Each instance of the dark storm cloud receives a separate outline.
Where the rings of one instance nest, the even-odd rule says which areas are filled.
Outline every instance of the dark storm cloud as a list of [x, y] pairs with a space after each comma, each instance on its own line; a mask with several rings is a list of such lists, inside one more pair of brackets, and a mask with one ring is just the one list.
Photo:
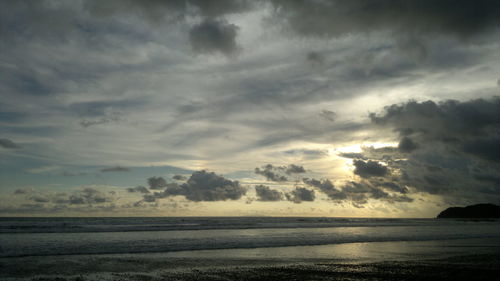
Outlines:
[[165, 183], [165, 187], [164, 191], [155, 193], [151, 195], [145, 195], [143, 199], [147, 202], [153, 202], [157, 199], [173, 196], [183, 196], [188, 200], [197, 202], [202, 201], [214, 201], [237, 200], [246, 194], [246, 188], [241, 186], [238, 181], [232, 181], [214, 173], [203, 170], [194, 172], [186, 182], [181, 184], [173, 183]]
[[167, 184], [166, 180], [162, 177], [151, 177], [149, 178], [148, 179], [148, 184], [150, 189], [152, 189], [156, 190], [165, 188], [167, 185]]
[[388, 31], [421, 34], [448, 33], [462, 37], [472, 35], [479, 32], [486, 31], [498, 26], [500, 22], [500, 5], [497, 1], [487, 0], [472, 1], [464, 0], [444, 0], [440, 1], [430, 0], [388, 1], [384, 0], [320, 1], [314, 1], [300, 0], [296, 1], [280, 0], [272, 0], [275, 10], [276, 16], [282, 18], [291, 29], [299, 34], [306, 36], [338, 36], [353, 33], [367, 33], [377, 31]]
[[256, 193], [257, 197], [257, 201], [279, 201], [283, 200], [283, 193], [277, 190], [271, 189], [270, 187], [263, 185], [256, 185], [255, 188]]
[[413, 101], [403, 104], [393, 105], [385, 108], [383, 115], [370, 114], [371, 121], [376, 125], [390, 127], [404, 136], [400, 141], [404, 142], [410, 135], [424, 143], [435, 142], [444, 143], [448, 146], [484, 159], [495, 161], [500, 160], [498, 149], [499, 140], [498, 133], [500, 126], [500, 98], [495, 97], [491, 99], [479, 99], [463, 102], [450, 100], [438, 103], [432, 101], [420, 102]]
[[133, 14], [146, 19], [152, 23], [156, 23], [165, 20], [171, 20], [180, 19], [184, 16], [184, 12], [186, 1], [153, 1], [127, 0], [123, 1], [115, 0], [106, 1], [92, 0], [84, 1], [85, 8], [94, 15], [102, 17], [109, 16], [115, 14]]
[[[294, 31], [304, 36], [336, 36], [353, 33], [364, 33], [382, 30], [411, 33], [448, 33], [461, 36], [467, 36], [496, 27], [500, 22], [500, 6], [497, 1], [489, 0], [444, 0], [440, 1], [426, 0], [394, 1], [377, 0], [325, 1], [315, 1], [299, 0], [295, 1], [281, 0], [258, 1], [238, 0], [177, 0], [169, 1], [111, 0], [107, 1], [85, 0], [82, 5], [56, 5], [48, 1], [7, 1], [0, 6], [6, 23], [0, 25], [2, 33], [24, 32], [39, 36], [55, 35], [65, 33], [80, 20], [73, 15], [82, 7], [94, 17], [105, 18], [115, 15], [134, 15], [154, 24], [184, 20], [188, 16], [198, 16], [211, 19], [216, 19], [232, 14], [251, 11], [259, 3], [270, 3], [274, 11], [272, 15], [278, 22], [282, 21]], [[20, 18], [8, 16], [9, 14], [25, 16]], [[16, 30], [11, 26], [19, 26]]]
[[131, 188], [127, 188], [127, 191], [131, 193], [136, 193], [134, 192], [143, 193], [150, 193], [150, 192], [146, 187], [142, 186], [138, 186]]
[[105, 1], [93, 0], [87, 0], [85, 3], [87, 9], [93, 13], [100, 16], [106, 16], [118, 13], [126, 13], [135, 14], [140, 17], [143, 17], [153, 23], [157, 23], [164, 20], [170, 21], [183, 19], [186, 15], [193, 14], [213, 18], [231, 14], [244, 12], [253, 8], [253, 1], [243, 0], [185, 0], [153, 1], [129, 0], [122, 1], [114, 0]]
[[304, 201], [306, 201], [311, 202], [315, 200], [315, 194], [314, 190], [312, 190], [302, 187], [297, 187], [292, 191], [290, 192], [285, 194], [287, 200], [296, 203], [300, 203]]
[[495, 162], [500, 163], [500, 136], [493, 136], [490, 138], [477, 139], [465, 142], [463, 148], [465, 152], [472, 154], [483, 159]]
[[18, 149], [21, 147], [9, 139], [1, 138], [0, 141], [0, 147], [7, 149]]
[[476, 174], [475, 176], [474, 174], [474, 179], [481, 181], [489, 182], [494, 184], [498, 186], [500, 186], [500, 175], [484, 174]]
[[402, 152], [407, 152], [407, 153], [417, 149], [417, 145], [412, 141], [412, 139], [405, 136], [400, 141], [398, 145], [398, 149]]
[[314, 65], [318, 65], [323, 64], [323, 63], [325, 60], [324, 56], [321, 53], [313, 51], [314, 52], [309, 52], [306, 57], [308, 62]]
[[406, 135], [413, 134], [420, 134], [424, 136], [428, 139], [433, 139], [451, 142], [461, 137], [473, 137], [483, 133], [490, 128], [500, 125], [500, 98], [495, 97], [490, 99], [479, 99], [463, 102], [451, 100], [438, 103], [431, 101], [420, 102], [412, 101], [406, 103], [393, 105], [386, 107], [382, 115], [370, 114], [372, 122], [379, 125], [391, 126], [396, 130], [402, 134]]
[[101, 169], [100, 172], [130, 172], [130, 169], [125, 167], [117, 166], [114, 167], [106, 168]]
[[192, 50], [197, 53], [208, 54], [220, 52], [225, 55], [231, 55], [236, 53], [238, 49], [236, 38], [239, 29], [235, 24], [231, 24], [224, 20], [219, 20], [207, 19], [191, 28], [189, 35]]
[[1, 1], [0, 6], [0, 33], [3, 39], [14, 41], [20, 36], [35, 38], [53, 38], [62, 39], [78, 30], [95, 31], [95, 24], [81, 24], [89, 15], [92, 20], [111, 20], [113, 16], [122, 17], [134, 16], [154, 25], [155, 24], [179, 22], [190, 16], [199, 16], [211, 18], [216, 18], [231, 14], [245, 12], [253, 9], [255, 1], [239, 0], [177, 0], [161, 1], [151, 0], [147, 1], [135, 0], [126, 0], [122, 1], [116, 0], [101, 1], [97, 0], [85, 0], [78, 3], [65, 3], [65, 1], [30, 1], [21, 0], [17, 1]]
[[498, 174], [500, 158], [500, 99], [495, 97], [488, 99], [478, 99], [467, 101], [445, 101], [437, 103], [431, 101], [419, 102], [411, 101], [386, 107], [383, 113], [370, 115], [372, 122], [376, 128], [389, 129], [399, 134], [400, 142], [397, 149], [390, 147], [376, 149], [372, 148], [365, 148], [362, 154], [370, 161], [383, 160], [392, 172], [382, 181], [378, 179], [367, 179], [374, 185], [396, 191], [401, 188], [400, 193], [409, 192], [408, 187], [417, 191], [440, 195], [450, 202], [472, 203], [485, 200], [495, 202], [500, 202], [500, 192], [495, 188], [496, 182], [487, 180], [489, 176]]
[[370, 160], [366, 161], [360, 160], [354, 160], [353, 163], [355, 167], [354, 172], [354, 174], [356, 174], [364, 178], [366, 178], [374, 176], [378, 177], [382, 177], [388, 174], [388, 168], [378, 162]]
[[197, 7], [201, 15], [208, 17], [218, 17], [230, 14], [238, 13], [242, 13], [251, 10], [256, 2], [257, 1], [245, 0], [188, 0], [187, 3], [192, 6]]
[[[396, 171], [395, 175], [387, 173], [385, 176], [364, 175], [362, 181], [364, 185], [371, 186], [377, 188], [381, 188], [388, 191], [404, 194], [410, 193], [410, 190], [405, 186], [410, 186], [414, 188], [418, 191], [425, 192], [432, 194], [445, 194], [451, 190], [451, 176], [440, 168], [441, 172], [436, 175], [436, 169], [430, 169], [429, 163], [435, 163], [436, 157], [429, 158], [424, 155], [415, 155], [417, 154], [406, 155], [409, 159], [401, 160], [393, 160], [400, 156], [399, 148], [387, 147], [385, 148], [364, 148], [363, 158], [368, 159], [365, 163], [371, 161], [376, 163], [381, 159], [385, 161], [390, 169]], [[355, 170], [354, 173], [360, 172]]]

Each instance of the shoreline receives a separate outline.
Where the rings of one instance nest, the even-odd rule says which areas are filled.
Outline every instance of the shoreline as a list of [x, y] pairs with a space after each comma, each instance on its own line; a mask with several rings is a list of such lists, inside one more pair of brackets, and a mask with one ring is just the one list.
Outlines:
[[397, 261], [384, 261], [364, 263], [345, 263], [329, 260], [294, 261], [236, 260], [227, 260], [211, 261], [212, 264], [203, 264], [207, 260], [185, 259], [180, 259], [176, 261], [179, 267], [169, 268], [161, 263], [145, 265], [134, 264], [135, 271], [130, 270], [130, 265], [126, 266], [127, 259], [123, 260], [124, 264], [121, 271], [114, 265], [111, 271], [91, 272], [96, 266], [105, 269], [114, 260], [96, 259], [72, 274], [65, 273], [63, 267], [67, 269], [68, 264], [60, 264], [59, 268], [45, 274], [35, 274], [29, 275], [20, 271], [16, 274], [9, 276], [4, 275], [8, 265], [0, 261], [0, 267], [3, 273], [0, 280], [23, 281], [88, 281], [92, 280], [113, 281], [121, 281], [144, 280], [157, 281], [176, 280], [183, 281], [206, 280], [241, 280], [250, 281], [261, 280], [280, 281], [303, 280], [422, 280], [500, 280], [500, 253], [496, 254], [464, 255], [440, 259]]
[[324, 246], [305, 246], [247, 249], [187, 251], [166, 253], [140, 254], [89, 255], [0, 258], [0, 281], [88, 281], [92, 280], [115, 281], [124, 281], [141, 280], [145, 281], [184, 280], [316, 280], [500, 280], [500, 245], [497, 240], [470, 239], [451, 241], [388, 242], [352, 243]]

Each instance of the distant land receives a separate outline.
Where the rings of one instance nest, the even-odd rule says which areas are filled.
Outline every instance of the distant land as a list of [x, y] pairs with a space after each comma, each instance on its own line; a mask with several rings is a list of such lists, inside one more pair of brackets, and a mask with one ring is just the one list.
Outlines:
[[464, 207], [452, 207], [448, 208], [440, 213], [436, 218], [500, 218], [500, 206], [492, 204], [477, 204], [473, 205]]

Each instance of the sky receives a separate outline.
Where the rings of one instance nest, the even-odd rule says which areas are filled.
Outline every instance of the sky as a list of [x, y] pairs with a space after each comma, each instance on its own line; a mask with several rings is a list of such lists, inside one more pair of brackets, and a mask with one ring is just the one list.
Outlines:
[[491, 0], [418, 0], [400, 1], [378, 0], [296, 0], [202, 0], [140, 1], [56, 0], [24, 1], [0, 1], [0, 216], [317, 216], [340, 217], [433, 217], [446, 207], [500, 201], [500, 2]]

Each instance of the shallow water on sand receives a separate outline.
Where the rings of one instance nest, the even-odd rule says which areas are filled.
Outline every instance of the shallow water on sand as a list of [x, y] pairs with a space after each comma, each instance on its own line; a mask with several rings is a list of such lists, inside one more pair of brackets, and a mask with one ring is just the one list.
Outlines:
[[[168, 253], [182, 251], [213, 250], [220, 249], [257, 249], [273, 247], [288, 247], [322, 245], [334, 245], [350, 243], [391, 242], [472, 239], [500, 238], [500, 221], [467, 221], [424, 219], [419, 220], [397, 219], [339, 219], [305, 218], [193, 218], [174, 219], [149, 218], [142, 221], [136, 218], [103, 218], [66, 219], [44, 219], [13, 219], [0, 221], [0, 257], [103, 254], [148, 253]], [[322, 251], [325, 247], [311, 248], [307, 249], [317, 249], [313, 255], [324, 255]], [[285, 250], [272, 252], [286, 254], [292, 249]], [[247, 254], [266, 250], [256, 250]], [[79, 231], [71, 232], [74, 228]]]
[[[229, 276], [237, 276], [242, 280], [288, 280], [299, 275], [305, 280], [340, 280], [346, 276], [354, 280], [369, 280], [374, 273], [381, 278], [385, 276], [386, 262], [393, 262], [390, 266], [396, 278], [414, 278], [405, 272], [414, 272], [420, 276], [427, 274], [427, 269], [422, 269], [420, 262], [439, 259], [431, 267], [438, 279], [442, 277], [440, 266], [457, 257], [468, 256], [446, 270], [451, 274], [462, 268], [473, 268], [463, 276], [474, 276], [482, 273], [485, 266], [488, 271], [485, 276], [492, 276], [500, 261], [500, 221], [474, 221], [419, 219], [345, 219], [311, 218], [123, 218], [0, 219], [0, 280], [50, 280], [61, 277], [63, 281], [83, 277], [87, 280], [231, 280]], [[398, 263], [408, 261], [410, 269]], [[497, 262], [488, 267], [492, 256]], [[381, 263], [373, 266], [369, 263]]]

